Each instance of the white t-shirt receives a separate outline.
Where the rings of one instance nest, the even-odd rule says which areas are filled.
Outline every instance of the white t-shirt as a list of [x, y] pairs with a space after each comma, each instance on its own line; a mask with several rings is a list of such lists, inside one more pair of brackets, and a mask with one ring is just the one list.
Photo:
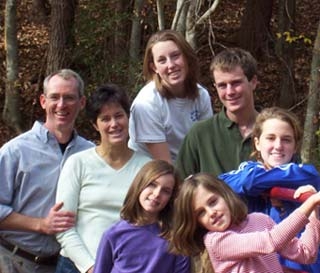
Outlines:
[[149, 156], [151, 156], [147, 149], [145, 143], [156, 143], [167, 142], [170, 150], [171, 158], [174, 162], [178, 153], [182, 141], [193, 124], [197, 121], [210, 118], [213, 114], [210, 97], [206, 89], [198, 84], [199, 96], [194, 100], [183, 98], [166, 99], [158, 92], [153, 81], [143, 87], [137, 95], [132, 104], [129, 125], [129, 141], [128, 146], [134, 150], [142, 152]]

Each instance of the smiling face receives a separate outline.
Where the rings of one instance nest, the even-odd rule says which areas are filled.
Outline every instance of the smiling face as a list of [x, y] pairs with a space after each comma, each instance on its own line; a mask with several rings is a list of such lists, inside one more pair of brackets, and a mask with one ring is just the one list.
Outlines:
[[159, 213], [165, 208], [171, 198], [175, 183], [174, 175], [170, 174], [165, 174], [150, 182], [142, 191], [139, 196], [139, 202], [143, 209], [144, 213], [148, 218], [150, 223], [157, 221]]
[[214, 231], [221, 232], [227, 230], [231, 223], [231, 217], [230, 210], [227, 204], [223, 198], [219, 195], [212, 192], [208, 190], [201, 185], [199, 185], [194, 194], [193, 201], [194, 213], [196, 218], [198, 222], [201, 226], [209, 231]]
[[220, 100], [226, 108], [227, 112], [227, 115], [236, 113], [240, 111], [244, 111], [250, 107], [250, 110], [254, 104], [253, 92], [256, 87], [257, 83], [257, 79], [255, 75], [249, 82], [240, 66], [236, 66], [235, 68], [230, 71], [214, 70], [213, 76], [218, 94]]
[[152, 51], [153, 61], [151, 64], [153, 71], [158, 74], [161, 79], [163, 83], [174, 95], [179, 96], [184, 88], [184, 82], [186, 78], [187, 72], [187, 66], [182, 53], [176, 44], [173, 41], [170, 40], [158, 42], [152, 47]]
[[108, 103], [103, 105], [100, 112], [94, 125], [95, 129], [100, 133], [101, 139], [101, 143], [105, 145], [112, 145], [110, 146], [126, 143], [128, 138], [128, 117], [125, 111], [119, 104], [115, 103]]
[[260, 152], [263, 163], [270, 167], [273, 167], [288, 163], [291, 161], [293, 156], [296, 151], [296, 142], [294, 136], [294, 132], [290, 124], [284, 121], [274, 118], [265, 121], [262, 125], [262, 132], [259, 138], [255, 137], [254, 141], [255, 143], [256, 150]]
[[67, 131], [69, 132], [73, 130], [74, 124], [77, 116], [79, 112], [85, 105], [85, 97], [80, 97], [79, 93], [78, 86], [76, 79], [72, 77], [68, 79], [64, 79], [58, 75], [55, 75], [49, 80], [46, 93], [40, 96], [40, 102], [41, 106], [46, 112], [46, 120], [45, 125], [49, 130], [54, 131], [58, 130], [61, 131]]

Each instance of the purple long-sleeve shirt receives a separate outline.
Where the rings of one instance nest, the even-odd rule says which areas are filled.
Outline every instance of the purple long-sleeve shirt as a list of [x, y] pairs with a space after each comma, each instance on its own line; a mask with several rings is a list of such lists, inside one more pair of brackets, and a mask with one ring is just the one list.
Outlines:
[[190, 273], [190, 258], [182, 256], [170, 254], [168, 251], [168, 242], [159, 236], [160, 230], [158, 224], [153, 224], [141, 226], [136, 226], [129, 223], [127, 221], [121, 220], [105, 232], [102, 238], [99, 246], [94, 269], [94, 273], [121, 273], [125, 272], [136, 273]]

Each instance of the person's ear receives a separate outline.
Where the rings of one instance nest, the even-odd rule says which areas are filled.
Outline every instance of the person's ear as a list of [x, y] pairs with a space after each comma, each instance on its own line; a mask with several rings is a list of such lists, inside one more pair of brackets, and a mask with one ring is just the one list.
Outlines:
[[150, 66], [149, 64], [151, 70], [155, 73], [157, 73], [157, 70], [153, 62], [150, 62]]
[[82, 111], [85, 107], [86, 103], [86, 97], [84, 96], [83, 95], [80, 99], [80, 108]]
[[257, 86], [258, 82], [258, 80], [257, 75], [254, 75], [250, 81], [250, 82], [252, 86], [252, 90], [255, 90]]
[[258, 137], [254, 137], [254, 143], [256, 150], [260, 152], [261, 151], [260, 146], [259, 138]]
[[91, 122], [92, 125], [97, 132], [99, 132], [98, 126], [97, 125], [95, 121], [95, 123]]
[[46, 107], [46, 98], [45, 94], [41, 94], [39, 98], [40, 106], [41, 104], [42, 109], [45, 109]]

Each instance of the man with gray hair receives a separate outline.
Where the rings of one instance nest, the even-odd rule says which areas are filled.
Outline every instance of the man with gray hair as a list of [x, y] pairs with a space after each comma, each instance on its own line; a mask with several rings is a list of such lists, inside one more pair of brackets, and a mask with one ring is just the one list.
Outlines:
[[0, 184], [0, 273], [54, 273], [60, 247], [55, 238], [55, 234], [66, 230], [73, 226], [75, 221], [74, 213], [61, 210], [63, 203], [55, 203], [56, 186], [61, 169], [68, 156], [93, 146], [92, 143], [77, 135], [74, 126], [79, 111], [85, 107], [84, 86], [83, 81], [77, 73], [69, 69], [62, 69], [46, 77], [44, 81], [43, 92], [40, 97], [40, 103], [46, 114], [44, 123], [37, 121], [33, 125], [32, 129], [14, 138], [2, 146], [0, 150], [0, 172], [2, 176]]

